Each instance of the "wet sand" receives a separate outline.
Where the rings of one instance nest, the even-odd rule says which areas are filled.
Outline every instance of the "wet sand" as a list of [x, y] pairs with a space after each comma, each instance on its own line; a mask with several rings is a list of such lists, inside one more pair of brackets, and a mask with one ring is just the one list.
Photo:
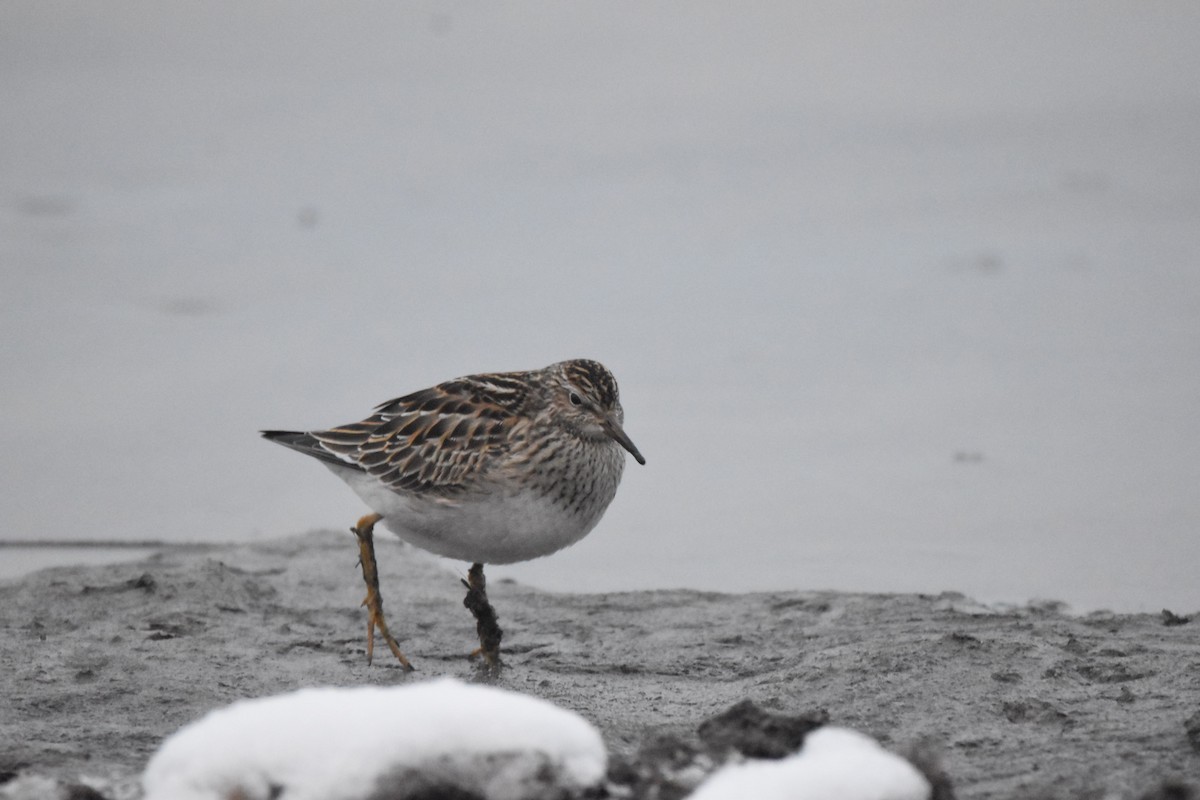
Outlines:
[[[998, 610], [957, 595], [880, 595], [806, 592], [729, 595], [680, 591], [556, 595], [513, 583], [493, 582], [487, 588], [504, 630], [505, 669], [496, 684], [575, 709], [600, 728], [615, 761], [627, 760], [664, 735], [695, 743], [698, 724], [746, 698], [778, 714], [826, 711], [832, 723], [860, 729], [901, 752], [919, 744], [937, 752], [959, 798], [1079, 797], [1095, 791], [1136, 798], [1167, 780], [1188, 780], [1200, 788], [1200, 620], [1164, 615], [1069, 614], [1052, 604]], [[139, 797], [138, 775], [162, 738], [215, 706], [312, 685], [390, 685], [447, 674], [471, 680], [478, 672], [465, 656], [476, 645], [474, 621], [462, 605], [461, 578], [420, 552], [389, 541], [377, 541], [385, 606], [392, 629], [418, 672], [405, 674], [379, 641], [373, 667], [366, 664], [364, 592], [350, 533], [319, 532], [264, 544], [202, 552], [167, 552], [136, 563], [49, 569], [0, 586], [0, 783], [17, 773], [92, 784], [111, 800]]]

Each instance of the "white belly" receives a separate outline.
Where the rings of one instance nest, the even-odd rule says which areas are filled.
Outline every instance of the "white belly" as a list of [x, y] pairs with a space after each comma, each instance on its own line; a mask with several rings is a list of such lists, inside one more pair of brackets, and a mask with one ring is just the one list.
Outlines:
[[526, 492], [513, 494], [498, 491], [465, 499], [426, 498], [397, 494], [364, 473], [331, 466], [331, 470], [345, 481], [373, 511], [382, 515], [382, 523], [403, 540], [438, 555], [474, 563], [505, 564], [533, 559], [553, 553], [580, 540], [595, 527], [615, 494], [616, 484], [600, 487], [584, 513], [571, 513], [542, 495]]

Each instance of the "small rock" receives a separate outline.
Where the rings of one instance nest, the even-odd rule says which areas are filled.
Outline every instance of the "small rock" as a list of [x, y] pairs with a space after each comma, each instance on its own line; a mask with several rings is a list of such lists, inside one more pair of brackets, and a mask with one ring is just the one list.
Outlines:
[[1177, 781], [1164, 781], [1160, 785], [1140, 796], [1137, 800], [1200, 800], [1200, 792], [1194, 786]]
[[944, 768], [943, 761], [940, 750], [932, 741], [926, 740], [913, 747], [905, 754], [907, 759], [929, 781], [931, 788], [930, 800], [956, 800], [951, 780]]
[[828, 722], [829, 716], [825, 710], [818, 710], [799, 716], [772, 714], [761, 709], [753, 701], [744, 700], [721, 714], [707, 720], [699, 726], [698, 733], [701, 740], [711, 751], [722, 753], [733, 750], [752, 758], [782, 758], [799, 750], [807, 734]]
[[1002, 707], [1002, 713], [1009, 722], [1016, 723], [1060, 724], [1067, 727], [1072, 724], [1069, 715], [1045, 701], [1033, 698], [1023, 700], [1003, 702]]
[[1161, 613], [1164, 626], [1175, 626], [1188, 624], [1193, 617], [1179, 615], [1167, 609], [1163, 609]]
[[636, 756], [631, 760], [617, 759], [611, 765], [608, 773], [609, 795], [664, 800], [678, 800], [694, 789], [713, 768], [713, 761], [691, 744], [677, 737], [667, 735], [652, 738], [641, 746]]
[[1189, 718], [1185, 723], [1185, 728], [1187, 737], [1192, 747], [1196, 752], [1200, 753], [1200, 710]]
[[140, 590], [150, 594], [156, 591], [157, 584], [153, 576], [148, 573], [144, 573], [136, 577], [119, 583], [101, 586], [84, 585], [79, 592], [84, 595], [96, 593], [116, 593], [134, 590]]

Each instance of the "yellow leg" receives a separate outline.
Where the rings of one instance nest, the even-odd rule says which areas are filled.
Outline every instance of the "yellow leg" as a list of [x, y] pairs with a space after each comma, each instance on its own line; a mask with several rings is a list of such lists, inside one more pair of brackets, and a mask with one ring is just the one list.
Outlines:
[[367, 628], [367, 647], [368, 665], [372, 664], [375, 627], [378, 626], [381, 635], [386, 643], [405, 671], [413, 671], [414, 668], [400, 650], [398, 643], [390, 633], [384, 616], [373, 539], [373, 530], [375, 525], [383, 516], [374, 513], [362, 517], [351, 530], [358, 540], [363, 577], [367, 588], [367, 593], [362, 605], [368, 609]]

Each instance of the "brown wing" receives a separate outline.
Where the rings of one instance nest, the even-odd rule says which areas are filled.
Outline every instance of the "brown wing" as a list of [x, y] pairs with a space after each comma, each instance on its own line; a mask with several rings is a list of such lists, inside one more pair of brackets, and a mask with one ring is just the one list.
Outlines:
[[386, 402], [364, 421], [310, 433], [324, 448], [348, 464], [360, 467], [396, 492], [419, 491], [451, 496], [459, 492], [487, 471], [491, 464], [508, 453], [516, 437], [522, 433], [531, 396], [523, 373], [466, 376]]

